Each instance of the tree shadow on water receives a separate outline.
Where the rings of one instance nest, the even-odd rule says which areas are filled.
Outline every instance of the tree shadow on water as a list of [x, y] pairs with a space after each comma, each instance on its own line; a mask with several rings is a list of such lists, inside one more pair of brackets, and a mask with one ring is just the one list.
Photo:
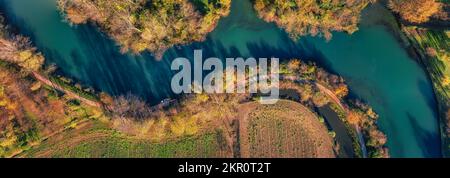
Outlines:
[[407, 115], [413, 129], [414, 137], [419, 145], [421, 149], [424, 156], [424, 157], [428, 157], [433, 158], [440, 157], [442, 156], [441, 151], [441, 143], [440, 136], [439, 132], [435, 133], [432, 133], [422, 128], [415, 117], [411, 114], [407, 112]]
[[156, 60], [150, 53], [146, 52], [139, 54], [129, 54], [131, 53], [122, 54], [117, 44], [112, 40], [106, 37], [93, 26], [81, 26], [77, 31], [77, 35], [82, 44], [82, 52], [85, 58], [81, 61], [87, 62], [82, 67], [87, 76], [99, 87], [105, 89], [114, 95], [122, 95], [130, 93], [139, 96], [150, 103], [154, 104], [165, 98], [173, 96], [170, 86], [170, 65], [167, 65], [167, 61], [161, 60]]
[[282, 35], [280, 40], [284, 43], [279, 46], [272, 45], [264, 41], [256, 42], [251, 42], [247, 43], [247, 47], [252, 57], [259, 58], [275, 57], [280, 59], [281, 62], [286, 61], [293, 59], [300, 59], [307, 62], [312, 62], [316, 63], [319, 67], [323, 68], [331, 73], [335, 73], [330, 62], [320, 50], [307, 38], [301, 39], [297, 42], [294, 41], [286, 35]]
[[[419, 80], [417, 84], [419, 90], [422, 97], [419, 97], [426, 99], [426, 103], [428, 107], [432, 109], [434, 111], [433, 114], [436, 114], [437, 112], [437, 107], [435, 96], [432, 88], [431, 83], [428, 82], [424, 80]], [[434, 116], [437, 117], [436, 115]]]

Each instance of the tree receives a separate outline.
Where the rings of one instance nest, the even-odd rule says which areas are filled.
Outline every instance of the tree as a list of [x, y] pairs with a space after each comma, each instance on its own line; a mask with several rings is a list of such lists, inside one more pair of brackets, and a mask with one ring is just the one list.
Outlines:
[[429, 21], [430, 17], [440, 12], [442, 8], [442, 4], [436, 0], [390, 0], [389, 2], [389, 6], [392, 10], [400, 15], [403, 19], [413, 23], [423, 23]]
[[313, 102], [316, 107], [321, 107], [329, 103], [330, 101], [326, 95], [321, 92], [317, 92], [313, 95], [312, 100]]
[[364, 116], [361, 114], [355, 111], [351, 111], [348, 113], [347, 120], [348, 122], [353, 125], [360, 125], [362, 123], [363, 119]]
[[367, 144], [370, 146], [378, 147], [384, 145], [387, 141], [386, 135], [382, 133], [382, 132], [378, 130], [373, 128], [374, 129], [370, 129], [369, 132], [370, 139]]
[[116, 97], [111, 107], [112, 113], [114, 116], [120, 119], [125, 119], [130, 118], [136, 120], [143, 120], [148, 118], [152, 114], [151, 110], [146, 103], [139, 98], [134, 95], [130, 94], [126, 94], [128, 95]]
[[301, 61], [297, 59], [293, 59], [289, 61], [287, 66], [289, 70], [295, 72], [299, 70], [300, 69]]
[[348, 95], [349, 90], [348, 89], [347, 85], [343, 84], [338, 84], [338, 86], [334, 89], [334, 93], [338, 98], [342, 98]]

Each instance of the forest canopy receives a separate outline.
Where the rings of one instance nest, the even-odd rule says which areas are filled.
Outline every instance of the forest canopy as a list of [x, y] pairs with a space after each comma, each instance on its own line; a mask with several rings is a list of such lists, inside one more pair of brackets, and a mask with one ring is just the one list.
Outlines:
[[297, 39], [301, 36], [308, 35], [316, 36], [317, 35], [322, 35], [329, 40], [332, 36], [331, 31], [340, 31], [349, 33], [353, 33], [358, 29], [357, 25], [359, 21], [361, 12], [368, 4], [377, 1], [375, 0], [254, 0], [254, 7], [261, 18], [268, 22], [273, 22], [287, 31], [293, 39]]
[[68, 20], [75, 24], [82, 24], [88, 22], [93, 22], [100, 26], [105, 32], [121, 46], [122, 52], [130, 51], [137, 53], [147, 50], [153, 53], [157, 58], [161, 58], [164, 52], [169, 48], [175, 45], [187, 44], [196, 41], [203, 41], [206, 35], [214, 29], [221, 17], [228, 15], [230, 10], [231, 0], [127, 0], [58, 0], [59, 7], [66, 15]]
[[389, 2], [389, 6], [394, 12], [399, 13], [400, 16], [405, 20], [414, 23], [423, 23], [429, 21], [431, 16], [436, 15], [443, 16], [447, 16], [447, 14], [441, 10], [443, 10], [443, 4], [439, 2], [436, 0], [390, 0]]

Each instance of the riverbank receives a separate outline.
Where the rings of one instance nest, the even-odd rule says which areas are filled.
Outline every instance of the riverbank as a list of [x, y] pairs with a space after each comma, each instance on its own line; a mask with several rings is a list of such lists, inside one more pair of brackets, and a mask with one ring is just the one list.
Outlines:
[[[432, 83], [437, 105], [437, 114], [440, 130], [442, 156], [446, 157], [450, 157], [450, 58], [449, 37], [450, 33], [448, 29], [448, 22], [437, 19], [432, 19], [428, 22], [420, 24], [408, 22], [400, 17], [400, 15], [392, 13], [393, 20], [391, 24], [385, 26], [390, 26], [400, 43], [404, 45], [405, 49], [408, 50], [409, 55], [419, 63], [427, 74]], [[387, 4], [389, 1], [385, 0], [378, 3], [385, 8], [388, 9]]]
[[449, 37], [449, 31], [440, 29], [431, 29], [414, 26], [409, 26], [402, 24], [402, 30], [408, 38], [416, 55], [417, 60], [422, 64], [432, 80], [437, 100], [438, 106], [439, 123], [440, 123], [442, 143], [442, 153], [444, 157], [450, 157], [450, 83], [450, 56], [448, 43], [450, 42]]

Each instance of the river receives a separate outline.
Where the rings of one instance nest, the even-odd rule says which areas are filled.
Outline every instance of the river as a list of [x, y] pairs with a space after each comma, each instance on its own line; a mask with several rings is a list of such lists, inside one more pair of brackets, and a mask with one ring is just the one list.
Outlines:
[[231, 15], [221, 20], [218, 26], [208, 37], [206, 41], [185, 46], [175, 47], [167, 51], [162, 60], [155, 60], [148, 52], [137, 56], [129, 54], [120, 54], [117, 45], [91, 25], [71, 26], [65, 22], [56, 8], [54, 0], [0, 0], [2, 9], [9, 22], [22, 33], [31, 37], [33, 42], [46, 57], [47, 64], [57, 64], [59, 72], [97, 90], [104, 91], [114, 95], [131, 93], [139, 96], [154, 104], [165, 98], [173, 96], [170, 87], [170, 81], [173, 73], [170, 69], [170, 61], [177, 57], [187, 57], [192, 59], [194, 49], [203, 49], [205, 57], [212, 56], [221, 58], [230, 57], [262, 57], [297, 58], [314, 61], [328, 70], [344, 77], [349, 85], [352, 97], [359, 98], [370, 104], [380, 116], [378, 124], [388, 138], [388, 145], [392, 157], [437, 157], [441, 156], [439, 131], [435, 100], [430, 81], [419, 65], [408, 54], [394, 34], [396, 26], [388, 28], [386, 24], [393, 18], [385, 9], [375, 6], [368, 8], [363, 15], [360, 30], [351, 35], [343, 33], [333, 33], [333, 39], [328, 42], [319, 37], [303, 37], [297, 42], [291, 41], [285, 32], [274, 25], [258, 19], [248, 0], [233, 0]]

